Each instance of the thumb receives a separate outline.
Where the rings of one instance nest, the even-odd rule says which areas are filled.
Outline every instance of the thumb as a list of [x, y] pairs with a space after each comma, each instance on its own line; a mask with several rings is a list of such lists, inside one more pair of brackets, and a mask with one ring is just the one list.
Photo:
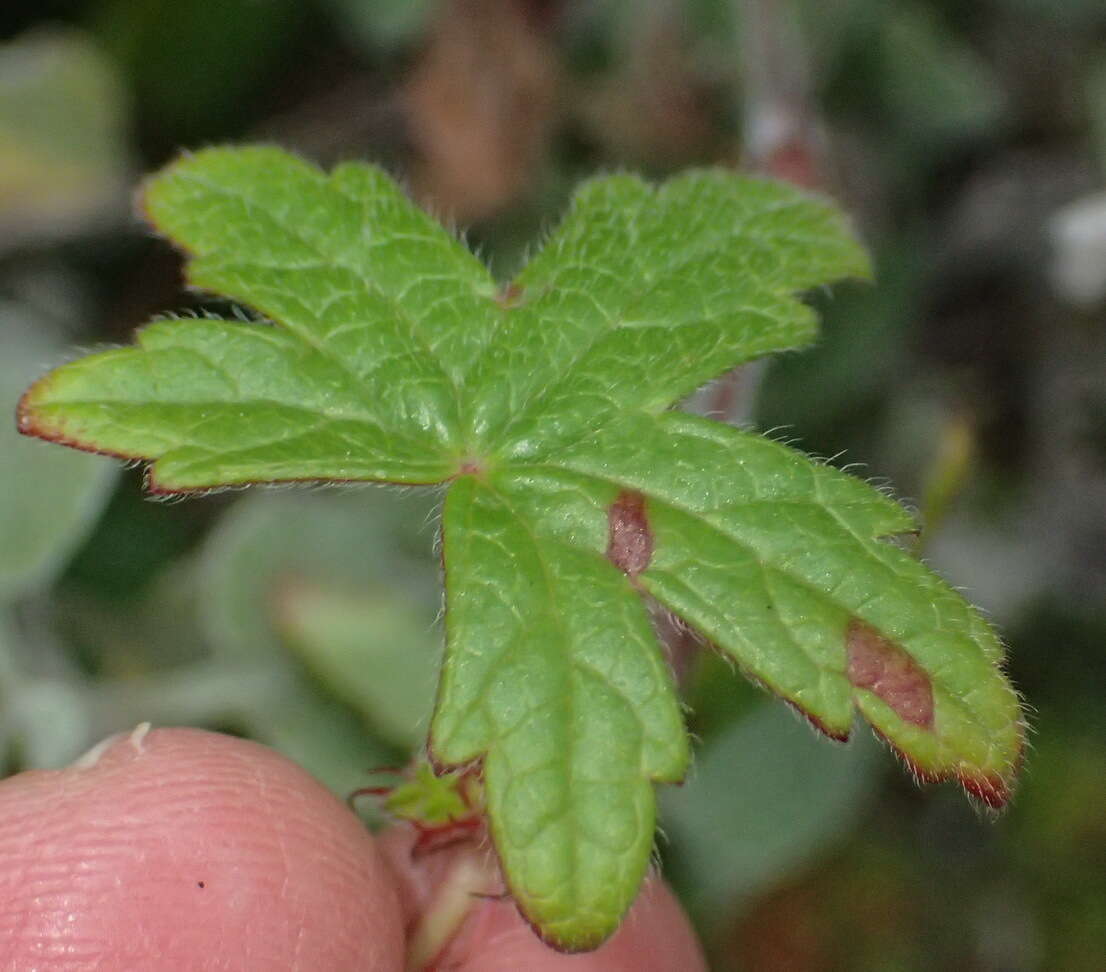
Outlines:
[[502, 877], [490, 849], [466, 841], [424, 854], [416, 852], [417, 835], [411, 826], [399, 824], [381, 834], [379, 845], [396, 876], [410, 937], [408, 957], [419, 968], [446, 968], [467, 972], [622, 972], [703, 972], [707, 967], [700, 945], [675, 896], [656, 874], [649, 877], [615, 935], [593, 952], [572, 955], [559, 953], [544, 945], [509, 898], [493, 893], [503, 888]]
[[203, 731], [176, 729], [142, 730], [106, 741], [72, 767], [63, 770], [26, 772], [0, 783], [0, 968], [19, 970], [41, 967], [182, 970], [278, 969], [395, 970], [403, 966], [402, 922], [392, 877], [369, 834], [346, 808], [301, 769], [264, 746]]

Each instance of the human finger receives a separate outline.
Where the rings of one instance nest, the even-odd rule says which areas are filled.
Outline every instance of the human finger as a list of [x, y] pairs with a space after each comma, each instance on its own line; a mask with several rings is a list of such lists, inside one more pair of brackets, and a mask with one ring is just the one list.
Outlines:
[[66, 969], [251, 970], [266, 969], [395, 971], [403, 968], [402, 922], [393, 878], [366, 829], [343, 805], [303, 770], [265, 746], [230, 737], [191, 729], [159, 729], [110, 739], [69, 769], [19, 773], [0, 784], [0, 967]]
[[705, 972], [707, 967], [702, 950], [686, 916], [674, 895], [658, 875], [649, 877], [617, 932], [596, 951], [566, 955], [545, 945], [525, 921], [510, 898], [499, 893], [503, 884], [491, 849], [464, 843], [421, 855], [416, 849], [417, 834], [407, 824], [400, 824], [380, 835], [379, 845], [397, 875], [413, 967], [451, 968], [459, 972], [594, 972]]

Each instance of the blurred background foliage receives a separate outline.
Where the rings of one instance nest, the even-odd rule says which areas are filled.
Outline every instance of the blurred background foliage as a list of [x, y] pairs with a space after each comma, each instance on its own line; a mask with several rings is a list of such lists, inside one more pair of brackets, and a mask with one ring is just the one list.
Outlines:
[[[992, 615], [1010, 645], [1009, 670], [1031, 704], [1033, 735], [1022, 787], [1010, 812], [992, 821], [948, 786], [919, 789], [865, 730], [845, 747], [823, 740], [705, 651], [681, 674], [699, 750], [689, 782], [663, 792], [662, 860], [722, 969], [1101, 969], [1106, 949], [1106, 82], [1106, 5], [1096, 0], [457, 0], [6, 0], [0, 11], [0, 399], [9, 415], [24, 385], [81, 349], [121, 341], [155, 312], [219, 307], [180, 288], [179, 259], [129, 215], [129, 188], [178, 150], [224, 140], [273, 140], [325, 163], [354, 156], [385, 163], [506, 276], [556, 218], [575, 180], [598, 169], [629, 168], [657, 175], [695, 164], [742, 165], [833, 192], [850, 211], [877, 257], [879, 284], [813, 295], [826, 317], [819, 346], [741, 372], [698, 394], [687, 406], [764, 428], [891, 483], [925, 518], [918, 549]], [[379, 489], [255, 490], [169, 504], [143, 498], [140, 471], [17, 437], [10, 421], [0, 427], [0, 756], [7, 771], [63, 765], [105, 734], [145, 721], [201, 725], [258, 738], [290, 754], [341, 794], [366, 783], [371, 767], [404, 763], [425, 734], [440, 647], [435, 495]]]

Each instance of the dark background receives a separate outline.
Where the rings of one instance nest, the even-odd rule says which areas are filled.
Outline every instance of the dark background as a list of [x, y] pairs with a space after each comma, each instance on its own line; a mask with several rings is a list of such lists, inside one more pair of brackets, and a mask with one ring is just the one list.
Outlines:
[[[227, 141], [274, 141], [322, 162], [361, 157], [385, 164], [506, 276], [555, 220], [577, 179], [623, 167], [657, 176], [700, 163], [749, 167], [831, 192], [850, 211], [877, 258], [878, 284], [812, 295], [826, 316], [823, 341], [703, 392], [690, 405], [761, 427], [884, 482], [923, 515], [923, 555], [989, 613], [1009, 643], [1009, 671], [1027, 700], [1032, 744], [1012, 809], [993, 819], [949, 785], [920, 788], [863, 729], [848, 747], [833, 747], [706, 655], [689, 683], [690, 722], [701, 744], [690, 783], [663, 794], [662, 860], [723, 969], [1101, 969], [1106, 948], [1106, 32], [1102, 0], [824, 0], [443, 0], [91, 0], [7, 0], [0, 13], [0, 390], [7, 411], [30, 380], [82, 349], [122, 341], [153, 314], [220, 308], [181, 289], [178, 258], [130, 215], [129, 193], [140, 177], [184, 148]], [[172, 504], [144, 499], [139, 471], [26, 440], [0, 429], [0, 755], [7, 770], [64, 764], [101, 736], [143, 720], [197, 724], [252, 736], [286, 751], [343, 794], [367, 781], [369, 767], [402, 761], [423, 736], [439, 647], [433, 497], [376, 490], [255, 490]]]

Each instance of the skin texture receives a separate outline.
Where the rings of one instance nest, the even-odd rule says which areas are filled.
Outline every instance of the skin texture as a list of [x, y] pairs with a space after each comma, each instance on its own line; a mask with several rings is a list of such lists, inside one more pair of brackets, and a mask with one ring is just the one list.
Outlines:
[[[67, 770], [26, 772], [0, 783], [0, 970], [157, 969], [161, 972], [266, 969], [403, 971], [407, 936], [434, 902], [459, 853], [488, 855], [471, 847], [411, 858], [412, 832], [398, 827], [376, 842], [346, 807], [294, 763], [257, 744], [194, 729], [140, 731], [107, 740]], [[525, 968], [535, 972], [706, 969], [697, 944], [674, 898], [660, 881], [650, 881], [618, 933], [602, 949], [582, 957], [552, 953], [535, 938], [509, 901], [475, 898], [452, 943], [434, 959], [433, 968], [472, 972]]]
[[396, 827], [383, 834], [378, 842], [399, 879], [398, 889], [409, 937], [427, 913], [441, 905], [442, 889], [453, 872], [474, 860], [479, 862], [471, 886], [474, 893], [489, 897], [474, 897], [468, 916], [449, 945], [437, 955], [431, 968], [445, 972], [581, 972], [705, 972], [707, 967], [698, 942], [675, 896], [659, 877], [649, 877], [626, 918], [610, 940], [593, 952], [571, 955], [554, 952], [539, 940], [509, 898], [501, 897], [502, 882], [489, 850], [464, 845], [411, 860], [416, 835], [409, 829]]
[[0, 784], [0, 952], [5, 969], [144, 969], [175, 970], [399, 968], [402, 954], [398, 903], [389, 873], [371, 838], [342, 804], [293, 763], [259, 745], [205, 732], [177, 728], [115, 738], [84, 766], [20, 774]]

